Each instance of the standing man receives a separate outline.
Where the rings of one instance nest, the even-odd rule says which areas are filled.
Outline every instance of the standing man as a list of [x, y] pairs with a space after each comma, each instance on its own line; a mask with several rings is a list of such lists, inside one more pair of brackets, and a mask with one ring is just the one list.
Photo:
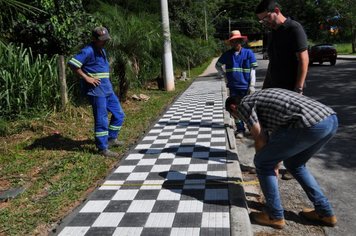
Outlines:
[[[309, 220], [314, 221], [330, 226], [335, 226], [337, 221], [332, 208], [315, 179], [306, 167], [306, 162], [316, 153], [335, 135], [338, 125], [337, 117], [334, 111], [330, 108], [314, 100], [294, 92], [278, 88], [269, 88], [257, 92], [244, 98], [234, 97], [229, 97], [226, 101], [225, 108], [233, 117], [241, 119], [245, 122], [250, 130], [255, 143], [256, 154], [254, 160], [257, 176], [259, 180], [261, 188], [266, 200], [267, 213], [263, 212], [257, 213], [251, 213], [251, 218], [259, 224], [266, 225], [281, 229], [285, 225], [283, 209], [278, 188], [278, 179], [276, 173], [276, 167], [279, 162], [283, 161], [286, 168], [300, 184], [306, 193], [308, 197], [314, 205], [314, 209], [305, 208], [300, 214]], [[267, 139], [266, 132], [272, 133]]]
[[[243, 97], [254, 92], [255, 92], [255, 86], [256, 76], [255, 69], [257, 66], [257, 62], [254, 54], [252, 50], [243, 48], [242, 45], [247, 41], [247, 36], [242, 36], [239, 30], [235, 30], [231, 32], [231, 37], [229, 38], [229, 42], [231, 46], [231, 49], [222, 54], [222, 55], [218, 60], [215, 66], [218, 72], [220, 78], [224, 78], [226, 75], [227, 81], [227, 86], [230, 92], [230, 96], [239, 96]], [[244, 125], [242, 121], [237, 121], [236, 125], [237, 127], [237, 136], [242, 137], [245, 130]], [[225, 73], [223, 69], [223, 65], [225, 65]]]
[[284, 16], [274, 0], [262, 0], [256, 8], [255, 12], [261, 23], [272, 30], [269, 38], [268, 49], [269, 64], [267, 74], [262, 88], [282, 88], [302, 93], [308, 69], [309, 60], [307, 38], [302, 26], [297, 22]]
[[[120, 146], [123, 142], [118, 141], [117, 138], [123, 123], [125, 114], [122, 109], [119, 101], [113, 90], [110, 78], [110, 72], [108, 59], [104, 47], [107, 41], [111, 39], [108, 30], [104, 27], [96, 27], [92, 32], [92, 43], [83, 48], [80, 52], [71, 59], [68, 63], [74, 72], [82, 78], [82, 87], [89, 99], [93, 112], [95, 124], [95, 141], [100, 153], [107, 157], [119, 157], [119, 154], [109, 150], [109, 147]], [[110, 124], [108, 121], [108, 112], [112, 113]]]
[[[301, 25], [297, 22], [289, 18], [287, 18], [281, 13], [280, 9], [274, 0], [262, 0], [256, 8], [255, 12], [261, 23], [272, 31], [269, 35], [268, 40], [268, 46], [267, 51], [269, 59], [269, 63], [262, 89], [269, 88], [284, 88], [302, 94], [308, 70], [309, 59], [308, 50], [307, 37]], [[282, 173], [282, 179], [287, 180], [292, 179], [292, 176], [287, 172]]]

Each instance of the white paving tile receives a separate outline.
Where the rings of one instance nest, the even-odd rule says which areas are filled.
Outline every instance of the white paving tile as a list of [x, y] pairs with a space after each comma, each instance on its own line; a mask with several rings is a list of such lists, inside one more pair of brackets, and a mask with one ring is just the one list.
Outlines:
[[207, 171], [208, 167], [208, 165], [206, 164], [190, 164], [189, 167], [188, 172], [194, 172], [194, 171], [198, 172], [202, 172]]
[[107, 212], [103, 212], [105, 213], [101, 213], [100, 215], [95, 221], [92, 226], [93, 227], [117, 227], [123, 217], [125, 213], [119, 213]]
[[139, 190], [137, 189], [121, 189], [120, 191], [119, 189], [113, 197], [112, 200], [132, 200], [134, 199], [136, 195]]
[[66, 227], [60, 232], [59, 236], [84, 236], [86, 233], [90, 228], [91, 227]]
[[143, 227], [119, 227], [114, 231], [113, 236], [133, 236], [140, 235], [143, 229]]
[[127, 178], [127, 180], [133, 181], [137, 181], [144, 180], [146, 179], [149, 173], [147, 172], [133, 172], [135, 173], [131, 173]]
[[158, 158], [159, 159], [172, 159], [176, 156], [172, 153], [161, 153]]
[[185, 165], [190, 164], [191, 158], [176, 158], [174, 159], [172, 164], [175, 165]]
[[182, 190], [180, 189], [162, 189], [159, 194], [157, 198], [157, 200], [180, 200], [181, 196], [181, 194]]
[[175, 217], [175, 213], [151, 213], [148, 218], [146, 223], [145, 227], [162, 228], [168, 228], [172, 227], [174, 218]]
[[88, 201], [85, 205], [80, 211], [82, 213], [97, 212], [101, 212], [106, 208], [110, 201], [106, 200], [95, 200], [91, 201]]
[[202, 202], [198, 200], [193, 200], [189, 201], [180, 201], [178, 207], [177, 212], [191, 213], [196, 212], [203, 212], [203, 202]]
[[169, 171], [171, 167], [171, 165], [154, 165], [150, 172], [162, 172]]
[[131, 173], [136, 167], [137, 166], [129, 165], [121, 165], [123, 166], [119, 166], [114, 172], [115, 173]]
[[142, 159], [139, 161], [137, 165], [139, 166], [144, 165], [154, 165], [157, 159], [150, 158], [148, 159]]
[[200, 234], [200, 228], [173, 228], [172, 227], [170, 236], [199, 236]]
[[143, 158], [144, 154], [131, 154], [129, 155], [124, 159], [129, 160], [138, 160]]
[[134, 200], [129, 207], [127, 211], [128, 212], [137, 212], [135, 213], [144, 212], [151, 212], [153, 207], [155, 203], [155, 200]]

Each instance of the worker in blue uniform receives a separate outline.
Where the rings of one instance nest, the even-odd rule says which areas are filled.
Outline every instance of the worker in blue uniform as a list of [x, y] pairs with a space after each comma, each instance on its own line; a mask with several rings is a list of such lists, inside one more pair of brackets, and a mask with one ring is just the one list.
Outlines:
[[[249, 94], [252, 94], [255, 90], [256, 75], [255, 68], [258, 66], [256, 58], [252, 50], [244, 48], [242, 46], [247, 40], [247, 36], [241, 35], [240, 30], [235, 30], [231, 32], [230, 40], [228, 40], [231, 46], [231, 49], [223, 53], [217, 62], [215, 66], [218, 72], [220, 78], [227, 78], [227, 86], [230, 92], [230, 96], [234, 96], [243, 97]], [[244, 123], [240, 120], [236, 120], [236, 124], [237, 128], [236, 133], [236, 137], [242, 138], [245, 131]], [[225, 72], [223, 67], [225, 64]]]
[[[110, 150], [108, 148], [122, 145], [123, 143], [117, 139], [123, 123], [125, 115], [121, 106], [118, 98], [114, 92], [112, 86], [110, 79], [110, 70], [107, 55], [104, 47], [107, 41], [111, 39], [108, 30], [104, 27], [96, 27], [92, 32], [92, 42], [86, 46], [68, 62], [73, 71], [82, 78], [81, 83], [83, 90], [88, 97], [89, 101], [92, 106], [95, 124], [95, 141], [100, 153], [107, 157], [118, 157], [119, 154]], [[110, 124], [108, 118], [108, 112], [112, 113]]]

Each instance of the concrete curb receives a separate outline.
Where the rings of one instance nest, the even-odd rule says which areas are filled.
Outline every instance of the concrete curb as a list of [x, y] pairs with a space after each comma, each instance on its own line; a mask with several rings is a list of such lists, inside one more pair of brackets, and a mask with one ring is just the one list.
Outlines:
[[[231, 119], [230, 114], [226, 111], [224, 111], [224, 123], [226, 131], [227, 141], [227, 150], [229, 150], [227, 157], [228, 164], [227, 165], [227, 170], [229, 182], [229, 188], [230, 210], [230, 222], [231, 232], [230, 230], [232, 236], [251, 236], [253, 235], [251, 223], [250, 221], [248, 207], [245, 193], [244, 186], [231, 183], [233, 181], [242, 181], [242, 174], [238, 157], [236, 142], [233, 129], [231, 128], [233, 124], [233, 119]], [[222, 93], [223, 101], [225, 101], [227, 97], [227, 90], [225, 85], [222, 81]]]
[[356, 56], [352, 55], [338, 55], [337, 58], [337, 60], [356, 60]]

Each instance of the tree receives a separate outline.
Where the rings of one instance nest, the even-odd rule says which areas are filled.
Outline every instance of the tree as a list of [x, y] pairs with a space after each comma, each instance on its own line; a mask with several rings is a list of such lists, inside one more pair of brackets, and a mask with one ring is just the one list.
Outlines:
[[32, 48], [35, 53], [43, 53], [51, 55], [56, 54], [68, 54], [79, 45], [82, 45], [87, 38], [88, 38], [86, 34], [95, 26], [95, 19], [85, 12], [81, 0], [37, 0], [33, 3], [35, 7], [40, 7], [43, 11], [37, 14], [23, 14], [23, 16], [16, 19], [14, 29], [12, 33], [12, 41], [23, 43], [26, 46]]

